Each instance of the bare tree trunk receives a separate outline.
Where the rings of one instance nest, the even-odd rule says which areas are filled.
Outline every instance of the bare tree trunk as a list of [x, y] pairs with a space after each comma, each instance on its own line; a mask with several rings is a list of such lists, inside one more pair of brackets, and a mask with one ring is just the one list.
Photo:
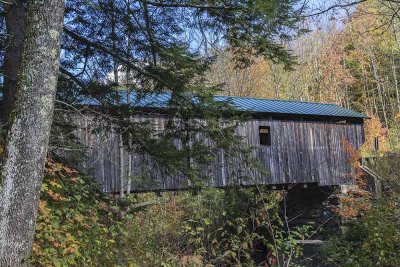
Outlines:
[[3, 100], [0, 106], [0, 120], [3, 124], [7, 123], [15, 101], [17, 78], [17, 73], [21, 60], [23, 44], [25, 17], [26, 17], [24, 4], [25, 0], [18, 0], [16, 1], [10, 1], [10, 4], [5, 4], [5, 19], [8, 38], [5, 51], [5, 56], [3, 66], [4, 76], [4, 85], [2, 89], [3, 96]]
[[124, 152], [124, 148], [122, 135], [120, 132], [119, 137], [119, 165], [120, 191], [120, 197], [121, 199], [124, 198], [125, 194], [124, 195], [125, 189], [125, 167]]
[[[128, 151], [128, 166], [127, 181], [126, 194], [129, 195], [131, 191], [132, 165], [132, 151]], [[127, 101], [128, 106], [130, 107], [131, 102], [130, 77], [130, 68], [127, 68], [126, 73]], [[130, 132], [129, 134], [129, 138], [128, 142], [130, 143], [132, 138]], [[132, 118], [130, 115], [129, 121], [132, 122]], [[130, 42], [128, 40], [128, 50], [130, 46], [129, 47]]]
[[21, 65], [18, 72], [17, 91], [17, 100], [11, 120], [11, 126], [8, 136], [5, 160], [2, 171], [2, 179], [0, 187], [0, 267], [14, 267], [27, 266], [32, 247], [35, 230], [35, 224], [45, 158], [47, 151], [54, 106], [59, 64], [60, 48], [64, 8], [64, 0], [30, 0], [29, 5]]
[[126, 195], [129, 195], [131, 191], [131, 187], [132, 171], [132, 152], [129, 152], [128, 155], [128, 165], [127, 182], [126, 191]]
[[386, 129], [389, 129], [389, 125], [388, 121], [387, 114], [385, 99], [383, 93], [383, 89], [381, 85], [381, 82], [380, 77], [378, 74], [376, 64], [375, 57], [372, 53], [371, 58], [371, 65], [373, 70], [374, 78], [375, 78], [378, 91], [380, 99], [382, 105], [382, 109], [384, 117]]
[[368, 85], [366, 72], [363, 66], [361, 64], [361, 69], [363, 77], [362, 76], [364, 90], [366, 95], [366, 101], [368, 106], [368, 110], [370, 114], [373, 114], [373, 106], [372, 102], [373, 96], [370, 95], [369, 89]]
[[[351, 107], [350, 106], [348, 87], [346, 80], [347, 79], [344, 79], [345, 91], [345, 103], [346, 101], [345, 106], [347, 108]], [[343, 67], [345, 73], [346, 68], [346, 64], [345, 55], [343, 55]]]
[[393, 53], [391, 57], [392, 72], [394, 83], [396, 93], [397, 107], [398, 112], [400, 112], [400, 98], [398, 85], [397, 74], [397, 72], [394, 57]]

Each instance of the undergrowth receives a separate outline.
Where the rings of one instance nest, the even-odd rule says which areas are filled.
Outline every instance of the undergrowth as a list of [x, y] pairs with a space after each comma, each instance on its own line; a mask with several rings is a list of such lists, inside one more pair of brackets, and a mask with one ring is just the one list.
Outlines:
[[376, 160], [372, 168], [380, 175], [383, 191], [375, 195], [357, 193], [357, 197], [342, 199], [341, 215], [345, 218], [350, 219], [344, 232], [331, 237], [329, 241], [321, 250], [326, 257], [326, 263], [335, 266], [363, 266], [400, 266], [400, 176], [398, 169], [400, 158], [398, 154], [389, 154]]
[[184, 192], [167, 193], [157, 196], [153, 193], [139, 194], [131, 194], [123, 201], [115, 199], [100, 192], [97, 186], [91, 179], [61, 164], [48, 160], [41, 193], [32, 261], [34, 266], [230, 266], [234, 265], [255, 266], [285, 266], [301, 256], [302, 251], [296, 240], [305, 238], [309, 229], [305, 227], [292, 228], [289, 235], [284, 229], [284, 218], [280, 217], [279, 206], [283, 192], [279, 191], [272, 192], [265, 190], [232, 188], [227, 190], [215, 189], [205, 189], [198, 193]]

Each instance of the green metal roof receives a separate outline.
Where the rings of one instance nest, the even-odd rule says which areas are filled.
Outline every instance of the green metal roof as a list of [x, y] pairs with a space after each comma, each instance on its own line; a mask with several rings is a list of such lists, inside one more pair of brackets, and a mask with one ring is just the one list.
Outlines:
[[285, 100], [268, 99], [244, 97], [215, 96], [216, 100], [225, 100], [229, 99], [239, 110], [254, 112], [265, 113], [291, 114], [300, 115], [323, 116], [335, 117], [358, 118], [367, 118], [366, 115], [354, 111], [335, 104], [330, 104], [310, 102], [293, 101]]
[[[313, 116], [335, 117], [352, 118], [369, 118], [365, 115], [335, 104], [330, 104], [311, 102], [294, 101], [246, 97], [228, 96], [216, 96], [213, 98], [217, 101], [228, 101], [239, 110], [248, 112], [257, 113], [280, 114], [302, 115]], [[170, 106], [168, 104], [171, 98], [171, 93], [153, 93], [142, 95], [139, 98], [137, 93], [131, 91], [130, 98], [130, 102], [134, 105], [140, 107], [159, 108], [166, 109]], [[80, 103], [82, 104], [95, 105], [100, 105], [99, 101], [86, 99]], [[126, 104], [127, 100], [126, 91], [121, 91], [121, 101]]]

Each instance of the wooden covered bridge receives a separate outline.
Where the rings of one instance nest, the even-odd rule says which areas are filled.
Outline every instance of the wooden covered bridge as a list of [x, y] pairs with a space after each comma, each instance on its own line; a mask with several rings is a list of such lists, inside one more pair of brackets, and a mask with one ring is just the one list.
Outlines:
[[[252, 156], [258, 159], [264, 168], [265, 172], [245, 170], [241, 165], [240, 158], [228, 160], [222, 149], [215, 157], [214, 164], [204, 166], [202, 174], [207, 178], [208, 186], [217, 187], [223, 187], [233, 183], [231, 176], [248, 171], [247, 176], [253, 179], [234, 181], [243, 185], [262, 184], [268, 185], [311, 184], [322, 186], [342, 185], [352, 183], [351, 175], [355, 172], [350, 162], [350, 156], [344, 146], [344, 141], [357, 149], [364, 143], [363, 123], [367, 116], [334, 104], [330, 104], [238, 97], [216, 96], [215, 101], [223, 101], [228, 100], [239, 110], [251, 113], [251, 119], [240, 124], [236, 130], [236, 134], [243, 137], [244, 141], [253, 148]], [[77, 135], [89, 149], [87, 161], [84, 165], [101, 185], [104, 192], [118, 192], [122, 189], [132, 191], [167, 190], [178, 190], [192, 186], [182, 173], [170, 174], [165, 174], [161, 168], [151, 167], [151, 162], [146, 155], [139, 155], [121, 148], [118, 135], [112, 131], [102, 132], [89, 130], [91, 122], [87, 120], [81, 120], [77, 123], [82, 127]], [[149, 115], [138, 116], [132, 120], [149, 120], [155, 129], [163, 131], [167, 118], [163, 111], [171, 96], [165, 93], [147, 95], [141, 102], [140, 107], [146, 108], [150, 107], [156, 111]], [[147, 170], [143, 176], [143, 166], [147, 166]], [[140, 181], [136, 179], [140, 171]], [[85, 104], [94, 105], [93, 101]]]

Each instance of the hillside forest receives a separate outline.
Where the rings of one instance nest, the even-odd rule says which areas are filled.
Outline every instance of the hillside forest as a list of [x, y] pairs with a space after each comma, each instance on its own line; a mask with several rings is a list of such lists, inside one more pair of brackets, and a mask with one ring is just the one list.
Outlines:
[[[0, 59], [1, 63], [0, 118], [0, 267], [101, 266], [109, 267], [196, 266], [282, 266], [400, 266], [400, 129], [400, 3], [393, 0], [328, 1], [198, 0], [47, 0], [0, 0]], [[358, 150], [345, 140], [340, 144], [349, 156], [349, 164], [353, 169], [351, 186], [261, 185], [244, 186], [238, 182], [251, 178], [239, 172], [231, 174], [232, 185], [222, 188], [210, 188], [202, 170], [214, 164], [221, 150], [228, 159], [241, 158], [237, 165], [251, 172], [267, 174], [235, 129], [250, 118], [248, 114], [239, 112], [229, 101], [215, 101], [215, 95], [335, 104], [369, 116], [364, 121], [365, 142]], [[94, 149], [93, 140], [79, 138], [85, 131], [98, 134], [107, 131], [117, 137], [118, 156], [107, 160], [113, 161], [120, 178], [118, 191], [106, 192], [94, 179], [86, 161]], [[156, 116], [157, 111], [141, 107], [139, 101], [154, 93], [171, 95], [166, 107], [168, 119], [163, 128], [145, 121], [134, 120], [135, 116]], [[165, 175], [182, 174], [190, 186], [184, 190], [151, 190], [153, 172], [160, 171]], [[122, 163], [127, 151], [144, 158], [136, 173]], [[364, 163], [376, 177], [376, 190], [369, 190]], [[313, 212], [295, 209], [307, 201], [313, 205]], [[133, 193], [130, 187], [139, 184], [151, 189]], [[196, 140], [199, 135], [213, 145]]]
[[252, 66], [245, 68], [237, 68], [234, 62], [234, 55], [228, 48], [220, 49], [216, 48], [214, 52], [217, 56], [217, 60], [212, 66], [207, 76], [208, 80], [212, 83], [220, 83], [224, 84], [222, 93], [228, 95], [245, 96], [329, 103], [333, 103], [359, 111], [371, 117], [367, 122], [367, 141], [363, 153], [367, 155], [373, 152], [371, 137], [380, 136], [382, 143], [382, 152], [397, 151], [399, 142], [398, 131], [400, 105], [399, 96], [398, 73], [399, 61], [398, 54], [400, 46], [398, 32], [397, 17], [391, 17], [388, 7], [379, 2], [371, 2], [360, 4], [350, 16], [339, 16], [331, 15], [320, 21], [312, 21], [314, 30], [295, 39], [287, 45], [296, 57], [296, 64], [288, 71], [283, 65], [259, 58], [253, 58]]

